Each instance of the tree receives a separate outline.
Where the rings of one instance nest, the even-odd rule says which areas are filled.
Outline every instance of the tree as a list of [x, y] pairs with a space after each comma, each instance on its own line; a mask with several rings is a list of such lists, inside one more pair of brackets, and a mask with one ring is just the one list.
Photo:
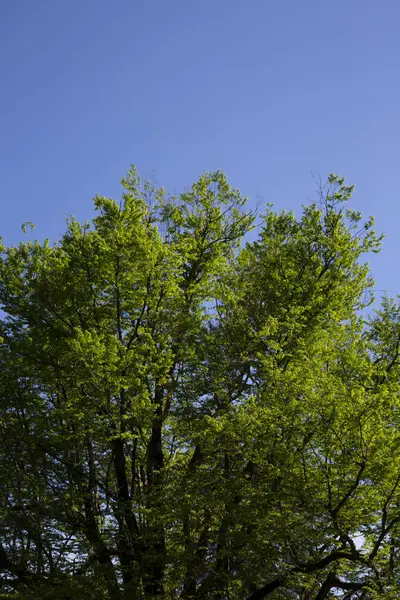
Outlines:
[[366, 308], [372, 303], [372, 281], [363, 254], [380, 249], [373, 223], [347, 207], [353, 188], [333, 174], [317, 203], [304, 207], [301, 218], [267, 209], [257, 240], [240, 247], [240, 241], [254, 226], [254, 215], [245, 209], [245, 201], [220, 172], [206, 173], [187, 191], [175, 199], [141, 181], [133, 168], [123, 180], [124, 190], [121, 202], [95, 197], [96, 216], [90, 224], [70, 220], [58, 244], [31, 242], [1, 249], [0, 272], [1, 335], [0, 423], [2, 440], [0, 460], [1, 508], [0, 535], [0, 590], [5, 598], [117, 599], [124, 600], [163, 598], [304, 600], [397, 598], [400, 587], [398, 540], [400, 536], [399, 379], [400, 307], [386, 299], [380, 310], [367, 319]]

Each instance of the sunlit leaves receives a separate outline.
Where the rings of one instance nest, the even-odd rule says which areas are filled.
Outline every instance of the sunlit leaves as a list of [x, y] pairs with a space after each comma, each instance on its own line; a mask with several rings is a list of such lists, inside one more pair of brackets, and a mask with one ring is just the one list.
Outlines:
[[0, 428], [2, 439], [0, 482], [2, 491], [0, 565], [2, 591], [16, 598], [120, 598], [124, 600], [163, 597], [235, 599], [258, 598], [309, 600], [338, 597], [371, 599], [395, 597], [399, 586], [400, 491], [399, 378], [400, 323], [398, 303], [387, 300], [368, 321], [364, 314], [372, 298], [372, 281], [363, 257], [381, 245], [371, 218], [366, 221], [348, 203], [354, 188], [332, 174], [316, 203], [304, 206], [301, 216], [267, 207], [255, 240], [244, 245], [243, 239], [254, 226], [254, 214], [245, 207], [246, 201], [221, 172], [204, 173], [194, 185], [176, 198], [140, 179], [133, 167], [122, 181], [124, 189], [120, 202], [96, 195], [94, 220], [81, 224], [72, 218], [58, 243], [29, 241], [12, 248], [0, 247], [0, 303], [4, 314], [0, 324]]

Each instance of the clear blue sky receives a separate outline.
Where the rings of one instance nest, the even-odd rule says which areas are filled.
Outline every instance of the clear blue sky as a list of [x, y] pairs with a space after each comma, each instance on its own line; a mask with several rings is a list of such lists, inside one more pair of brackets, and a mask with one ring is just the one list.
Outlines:
[[223, 168], [232, 182], [255, 203], [258, 196], [280, 208], [297, 209], [314, 194], [313, 170], [325, 178], [332, 171], [344, 175], [357, 186], [353, 207], [376, 216], [379, 229], [387, 234], [382, 254], [371, 261], [378, 288], [386, 288], [400, 294], [400, 280], [398, 272], [400, 208], [399, 204], [400, 142], [400, 1], [394, 0], [20, 0], [0, 0], [0, 187], [1, 209], [0, 233], [9, 244], [20, 241], [20, 223], [29, 219], [37, 224], [36, 235], [56, 239], [63, 230], [65, 218], [69, 212], [81, 219], [92, 217], [91, 197], [96, 193], [118, 197], [121, 177], [133, 162], [143, 174], [155, 171], [158, 182], [174, 193], [190, 183], [204, 170]]

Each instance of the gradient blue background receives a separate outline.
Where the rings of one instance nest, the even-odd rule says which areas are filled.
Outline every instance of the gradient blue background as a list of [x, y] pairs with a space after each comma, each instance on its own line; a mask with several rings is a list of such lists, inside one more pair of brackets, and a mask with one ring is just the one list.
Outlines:
[[7, 243], [17, 243], [21, 237], [20, 223], [29, 219], [37, 224], [36, 235], [54, 240], [62, 233], [66, 216], [71, 213], [81, 220], [93, 216], [91, 197], [96, 193], [119, 197], [120, 179], [132, 162], [144, 175], [151, 174], [172, 193], [184, 189], [204, 170], [223, 168], [232, 182], [256, 204], [257, 198], [299, 212], [300, 203], [314, 197], [315, 184], [310, 172], [317, 172], [324, 178], [332, 171], [344, 175], [357, 186], [352, 207], [376, 216], [378, 229], [387, 233], [382, 254], [370, 260], [378, 289], [388, 289], [390, 294], [400, 293], [398, 269], [400, 110], [400, 0], [140, 0], [0, 0], [0, 232]]

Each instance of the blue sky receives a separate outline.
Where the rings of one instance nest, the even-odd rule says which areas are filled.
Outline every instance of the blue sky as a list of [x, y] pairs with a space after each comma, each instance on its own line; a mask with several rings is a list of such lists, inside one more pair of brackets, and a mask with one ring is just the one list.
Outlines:
[[183, 0], [1, 0], [0, 5], [0, 232], [7, 243], [17, 243], [21, 237], [20, 224], [28, 220], [37, 223], [36, 235], [54, 240], [62, 233], [67, 214], [83, 219], [93, 216], [91, 197], [96, 193], [118, 197], [121, 177], [133, 162], [142, 174], [154, 173], [157, 181], [172, 192], [180, 191], [205, 170], [224, 169], [230, 180], [255, 204], [258, 198], [298, 212], [302, 202], [314, 197], [315, 183], [310, 173], [317, 172], [324, 178], [334, 171], [356, 184], [353, 207], [376, 216], [378, 229], [386, 234], [383, 252], [370, 260], [378, 289], [388, 289], [390, 294], [400, 293], [398, 270], [400, 211], [398, 185], [400, 146], [400, 1], [394, 0]]

